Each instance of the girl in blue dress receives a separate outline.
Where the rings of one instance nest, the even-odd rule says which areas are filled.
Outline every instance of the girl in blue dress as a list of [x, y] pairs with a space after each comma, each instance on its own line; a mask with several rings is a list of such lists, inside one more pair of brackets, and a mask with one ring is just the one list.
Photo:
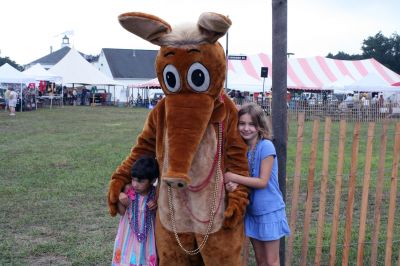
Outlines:
[[249, 197], [250, 201], [245, 216], [245, 230], [246, 236], [250, 238], [255, 254], [257, 265], [280, 265], [279, 254], [279, 241], [281, 237], [289, 236], [290, 232], [286, 216], [285, 205], [282, 194], [279, 188], [278, 177], [278, 165], [276, 151], [271, 139], [271, 134], [267, 122], [265, 114], [261, 108], [254, 103], [249, 103], [241, 107], [238, 114], [239, 118], [238, 125], [239, 132], [248, 146], [248, 151], [247, 156], [251, 177], [247, 177], [228, 172], [224, 174], [227, 190], [233, 191], [239, 183], [252, 189]]

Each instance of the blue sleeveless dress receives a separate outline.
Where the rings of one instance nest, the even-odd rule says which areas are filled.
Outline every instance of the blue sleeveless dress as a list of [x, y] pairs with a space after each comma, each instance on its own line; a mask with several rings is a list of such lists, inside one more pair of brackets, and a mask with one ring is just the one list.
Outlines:
[[282, 194], [279, 188], [278, 177], [278, 165], [275, 148], [273, 144], [270, 140], [264, 139], [257, 143], [254, 153], [249, 151], [247, 155], [252, 178], [259, 178], [261, 167], [261, 161], [269, 156], [273, 156], [274, 158], [273, 166], [270, 179], [266, 187], [262, 189], [252, 189], [249, 197], [250, 201], [245, 216], [245, 230], [246, 236], [262, 241], [268, 241], [277, 240], [284, 236], [290, 236], [290, 231], [289, 226], [287, 221], [285, 203], [284, 203]]

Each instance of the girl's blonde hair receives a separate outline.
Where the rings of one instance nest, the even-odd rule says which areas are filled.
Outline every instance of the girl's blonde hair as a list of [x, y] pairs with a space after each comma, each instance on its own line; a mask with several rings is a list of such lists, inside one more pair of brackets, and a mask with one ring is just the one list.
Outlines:
[[243, 105], [242, 106], [238, 113], [238, 117], [240, 118], [241, 116], [245, 114], [249, 114], [251, 118], [252, 121], [259, 132], [259, 135], [261, 138], [268, 139], [272, 140], [272, 132], [271, 132], [267, 118], [264, 112], [260, 106], [254, 103], [248, 103]]

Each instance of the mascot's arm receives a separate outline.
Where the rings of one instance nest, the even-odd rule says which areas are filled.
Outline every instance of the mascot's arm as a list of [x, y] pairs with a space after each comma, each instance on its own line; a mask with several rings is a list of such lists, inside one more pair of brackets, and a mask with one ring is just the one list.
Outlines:
[[[245, 176], [248, 176], [248, 164], [246, 155], [247, 147], [240, 135], [237, 129], [237, 124], [238, 120], [236, 108], [232, 102], [228, 100], [224, 100], [227, 107], [227, 118], [225, 122], [226, 127], [225, 150], [225, 170], [228, 171]], [[233, 228], [243, 221], [243, 219], [248, 203], [248, 197], [249, 189], [243, 185], [239, 185], [235, 191], [228, 193], [228, 204], [224, 214], [225, 217], [224, 222], [224, 228]]]
[[117, 168], [113, 174], [112, 174], [107, 197], [108, 199], [108, 205], [111, 216], [116, 216], [118, 209], [118, 203], [119, 195], [125, 185], [131, 182], [131, 168], [134, 163], [139, 157], [143, 155], [148, 154], [155, 155], [155, 150], [156, 124], [157, 110], [153, 109], [150, 113], [145, 123], [143, 130], [139, 136], [138, 136], [136, 145], [132, 148], [130, 153], [122, 163]]

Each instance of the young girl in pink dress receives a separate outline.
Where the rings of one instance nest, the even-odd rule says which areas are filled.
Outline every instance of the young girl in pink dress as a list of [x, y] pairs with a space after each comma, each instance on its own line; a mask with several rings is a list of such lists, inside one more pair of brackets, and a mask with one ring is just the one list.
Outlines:
[[156, 201], [156, 190], [153, 184], [159, 176], [159, 170], [157, 162], [154, 158], [148, 157], [141, 157], [135, 163], [132, 168], [132, 184], [125, 186], [124, 191], [120, 193], [118, 207], [118, 211], [122, 216], [120, 220], [117, 235], [115, 240], [113, 253], [112, 266], [153, 266], [158, 265], [155, 241], [154, 228]]

